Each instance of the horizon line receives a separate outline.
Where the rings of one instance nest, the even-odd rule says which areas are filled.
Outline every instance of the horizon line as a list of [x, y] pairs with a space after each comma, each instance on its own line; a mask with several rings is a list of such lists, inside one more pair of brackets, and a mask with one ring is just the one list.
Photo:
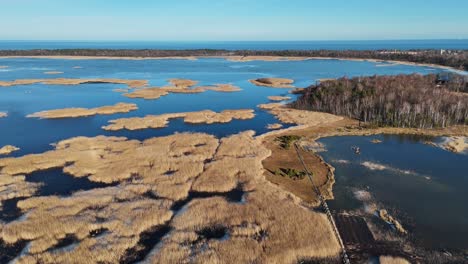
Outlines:
[[468, 38], [429, 38], [425, 39], [348, 39], [328, 39], [306, 40], [126, 40], [120, 39], [98, 40], [89, 39], [85, 40], [76, 39], [78, 40], [56, 39], [0, 39], [0, 42], [33, 42], [31, 41], [40, 42], [104, 42], [326, 42], [330, 41], [337, 42], [345, 42], [376, 41], [468, 41]]

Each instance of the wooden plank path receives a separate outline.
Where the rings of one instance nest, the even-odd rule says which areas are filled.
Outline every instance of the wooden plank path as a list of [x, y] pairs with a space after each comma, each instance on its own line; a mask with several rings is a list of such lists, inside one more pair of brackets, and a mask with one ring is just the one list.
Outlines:
[[300, 152], [300, 148], [297, 143], [295, 141], [294, 146], [299, 159], [300, 160], [309, 179], [313, 187], [313, 190], [319, 198], [320, 202], [320, 203], [326, 214], [328, 219], [330, 222], [332, 226], [332, 228], [337, 240], [339, 243], [342, 250], [342, 259], [344, 264], [350, 264], [350, 262], [345, 246], [338, 230], [336, 224], [326, 201], [322, 195], [319, 189], [315, 184], [313, 181], [313, 176], [312, 174], [307, 167], [307, 166], [304, 161]]

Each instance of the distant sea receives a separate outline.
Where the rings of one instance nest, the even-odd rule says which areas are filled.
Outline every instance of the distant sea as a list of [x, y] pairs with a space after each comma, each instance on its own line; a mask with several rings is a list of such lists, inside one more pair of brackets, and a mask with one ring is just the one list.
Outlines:
[[219, 41], [205, 42], [174, 42], [152, 41], [0, 41], [0, 50], [19, 50], [42, 49], [167, 49], [171, 50], [194, 49], [215, 49], [238, 50], [318, 50], [322, 49], [335, 50], [368, 50], [391, 49], [405, 50], [416, 49], [468, 49], [468, 39], [463, 40], [388, 40], [366, 41], [229, 41], [223, 42]]

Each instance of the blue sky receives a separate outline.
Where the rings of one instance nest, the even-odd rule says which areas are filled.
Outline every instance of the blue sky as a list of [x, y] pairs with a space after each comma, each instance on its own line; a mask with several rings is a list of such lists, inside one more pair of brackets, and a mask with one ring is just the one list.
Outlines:
[[417, 39], [447, 39], [468, 38], [468, 0], [447, 0], [443, 1], [427, 0], [327, 0], [318, 1], [308, 0], [124, 0], [0, 0], [0, 39], [7, 40], [149, 40], [162, 41], [255, 40], [344, 40]]

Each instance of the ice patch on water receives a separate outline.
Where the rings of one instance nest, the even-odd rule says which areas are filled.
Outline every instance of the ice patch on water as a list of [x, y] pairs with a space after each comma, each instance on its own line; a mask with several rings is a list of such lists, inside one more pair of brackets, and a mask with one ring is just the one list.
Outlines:
[[376, 163], [371, 162], [367, 162], [367, 161], [360, 164], [367, 168], [371, 170], [379, 170], [381, 171], [386, 169], [388, 168], [384, 165]]
[[367, 161], [362, 163], [361, 164], [361, 165], [373, 171], [382, 171], [386, 170], [391, 171], [397, 173], [409, 175], [412, 174], [416, 175], [418, 173], [408, 170], [404, 170], [377, 163]]
[[333, 160], [334, 163], [343, 164], [350, 164], [350, 161], [349, 160], [345, 160], [342, 159], [338, 160]]
[[363, 190], [355, 190], [353, 193], [356, 199], [357, 199], [361, 201], [367, 201], [371, 200], [372, 196], [370, 193], [370, 192]]

